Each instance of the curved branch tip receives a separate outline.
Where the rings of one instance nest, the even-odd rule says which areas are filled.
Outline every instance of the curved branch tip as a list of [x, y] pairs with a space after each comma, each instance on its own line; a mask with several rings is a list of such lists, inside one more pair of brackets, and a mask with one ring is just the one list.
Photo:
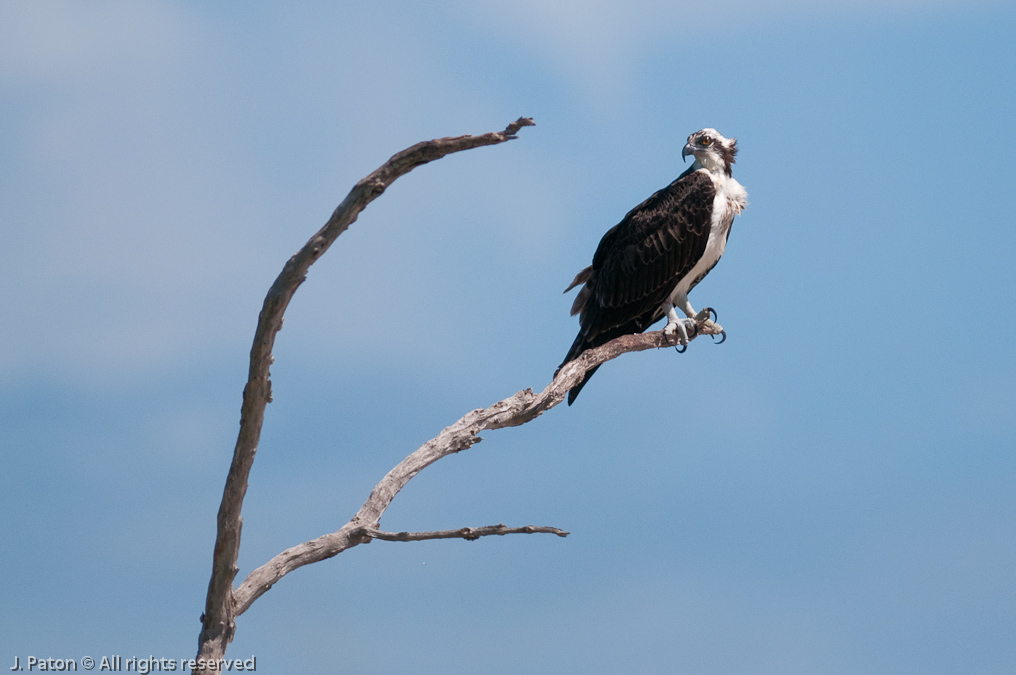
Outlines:
[[509, 136], [514, 138], [518, 131], [522, 128], [528, 126], [535, 126], [534, 118], [522, 117], [509, 124], [506, 128], [504, 133]]

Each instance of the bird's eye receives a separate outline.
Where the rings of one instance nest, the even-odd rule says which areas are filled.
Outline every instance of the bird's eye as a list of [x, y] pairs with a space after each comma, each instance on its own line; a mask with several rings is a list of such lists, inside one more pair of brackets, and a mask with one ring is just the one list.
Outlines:
[[704, 137], [700, 142], [702, 146], [707, 147], [712, 144], [713, 141], [714, 140], [708, 137]]

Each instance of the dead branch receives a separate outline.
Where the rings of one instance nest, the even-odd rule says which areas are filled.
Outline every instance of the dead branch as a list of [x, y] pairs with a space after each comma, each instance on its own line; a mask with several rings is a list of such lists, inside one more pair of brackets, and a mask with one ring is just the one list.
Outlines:
[[[563, 401], [569, 389], [581, 381], [588, 371], [625, 353], [671, 346], [662, 331], [622, 336], [597, 348], [586, 351], [577, 359], [564, 366], [550, 384], [538, 395], [528, 388], [487, 408], [471, 411], [404, 459], [375, 486], [367, 500], [352, 519], [337, 531], [287, 549], [250, 573], [235, 591], [236, 617], [241, 614], [285, 575], [300, 567], [332, 557], [352, 547], [369, 541], [377, 529], [381, 517], [399, 491], [418, 473], [441, 458], [467, 449], [481, 440], [479, 432], [521, 425], [532, 420]], [[710, 321], [704, 321], [694, 337], [720, 334], [721, 327]], [[534, 528], [532, 532], [550, 532], [564, 536], [558, 528]]]
[[282, 325], [284, 313], [294, 293], [304, 280], [310, 267], [357, 218], [360, 212], [398, 178], [419, 166], [453, 153], [512, 140], [522, 127], [534, 125], [530, 118], [519, 118], [504, 130], [481, 135], [444, 138], [419, 143], [394, 155], [382, 166], [356, 184], [322, 228], [288, 261], [268, 292], [261, 311], [251, 351], [248, 380], [243, 393], [240, 428], [217, 519], [217, 533], [213, 557], [213, 566], [199, 640], [198, 658], [215, 659], [222, 658], [235, 630], [235, 616], [232, 584], [236, 574], [242, 524], [241, 512], [249, 475], [258, 445], [267, 403], [271, 401], [270, 367], [275, 338]]
[[362, 528], [362, 534], [372, 539], [401, 542], [439, 539], [460, 538], [468, 540], [475, 540], [483, 536], [515, 534], [549, 533], [564, 537], [571, 533], [554, 527], [529, 526], [510, 528], [502, 524], [475, 528], [466, 527], [455, 530], [450, 530], [423, 532], [401, 532], [395, 533], [382, 531], [370, 528]]
[[[267, 406], [271, 399], [270, 368], [275, 337], [280, 329], [286, 307], [311, 266], [372, 200], [377, 198], [393, 181], [416, 167], [455, 152], [511, 140], [520, 128], [534, 124], [531, 119], [521, 118], [501, 132], [441, 139], [420, 143], [397, 154], [376, 171], [356, 184], [328, 221], [288, 262], [266, 295], [251, 351], [249, 377], [242, 397], [241, 426], [218, 515], [218, 528], [213, 559], [213, 567], [199, 641], [198, 659], [222, 659], [235, 631], [235, 619], [284, 576], [300, 567], [335, 556], [346, 549], [375, 539], [402, 541], [448, 538], [474, 539], [491, 535], [549, 533], [564, 537], [569, 533], [557, 528], [540, 526], [509, 528], [503, 525], [431, 532], [392, 533], [379, 530], [380, 519], [400, 490], [419, 472], [442, 457], [464, 450], [479, 442], [481, 431], [521, 425], [559, 404], [588, 371], [624, 353], [671, 346], [662, 331], [621, 337], [588, 352], [561, 368], [551, 383], [538, 395], [528, 388], [487, 408], [473, 410], [404, 459], [379, 482], [354, 517], [339, 530], [289, 548], [250, 573], [234, 591], [242, 521], [241, 509]], [[721, 328], [710, 321], [703, 321], [694, 336], [720, 334]]]

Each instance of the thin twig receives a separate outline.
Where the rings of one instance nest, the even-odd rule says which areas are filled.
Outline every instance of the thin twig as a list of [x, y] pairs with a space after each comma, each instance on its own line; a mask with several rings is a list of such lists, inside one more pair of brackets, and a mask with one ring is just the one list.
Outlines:
[[567, 537], [570, 533], [555, 527], [535, 526], [527, 526], [510, 528], [501, 523], [497, 525], [474, 528], [465, 527], [461, 529], [424, 532], [387, 532], [371, 528], [361, 528], [362, 534], [372, 539], [400, 542], [458, 538], [469, 540], [475, 540], [483, 536], [517, 534], [549, 533], [562, 537]]

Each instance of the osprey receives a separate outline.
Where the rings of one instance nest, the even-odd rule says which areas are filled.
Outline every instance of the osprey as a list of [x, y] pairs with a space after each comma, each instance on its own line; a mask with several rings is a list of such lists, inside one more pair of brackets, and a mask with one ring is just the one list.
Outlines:
[[[686, 296], [717, 263], [723, 254], [734, 217], [747, 206], [747, 192], [732, 176], [731, 166], [735, 161], [736, 139], [727, 139], [711, 127], [690, 135], [681, 156], [694, 155], [695, 162], [673, 182], [633, 209], [601, 239], [590, 266], [579, 272], [565, 292], [583, 283], [571, 309], [571, 315], [580, 315], [580, 331], [559, 369], [588, 349], [599, 346], [621, 335], [643, 332], [662, 317], [668, 317], [664, 332], [671, 344], [685, 346], [700, 324], [716, 314], [710, 307], [696, 314]], [[569, 406], [596, 369], [569, 391]], [[688, 318], [680, 319], [674, 308], [680, 308]]]

